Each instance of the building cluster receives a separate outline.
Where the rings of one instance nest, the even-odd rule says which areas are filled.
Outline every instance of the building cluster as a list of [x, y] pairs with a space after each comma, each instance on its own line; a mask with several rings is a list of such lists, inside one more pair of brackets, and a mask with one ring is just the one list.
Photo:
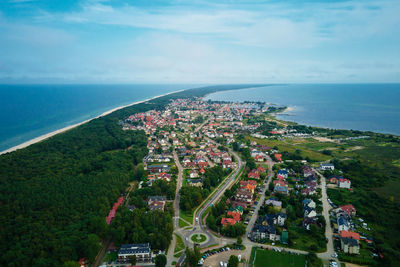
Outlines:
[[283, 227], [285, 226], [286, 218], [286, 213], [282, 212], [282, 202], [275, 197], [271, 197], [265, 200], [265, 206], [270, 206], [275, 213], [268, 213], [262, 216], [258, 216], [256, 221], [250, 234], [250, 240], [257, 242], [262, 242], [266, 240], [275, 241], [280, 241], [286, 245], [288, 241], [288, 232], [284, 227], [279, 235], [276, 226]]
[[353, 205], [349, 204], [348, 205], [340, 206], [332, 212], [336, 218], [336, 223], [335, 227], [336, 231], [339, 235], [334, 237], [339, 238], [342, 251], [346, 253], [353, 254], [359, 254], [359, 248], [360, 234], [355, 232], [355, 225], [351, 219], [356, 215], [356, 210]]

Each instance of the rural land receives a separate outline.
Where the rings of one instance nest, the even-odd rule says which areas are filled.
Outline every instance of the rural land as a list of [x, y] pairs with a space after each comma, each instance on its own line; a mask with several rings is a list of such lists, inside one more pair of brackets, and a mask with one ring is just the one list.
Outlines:
[[312, 127], [277, 119], [276, 114], [285, 112], [288, 107], [260, 102], [229, 102], [204, 100], [204, 96], [217, 91], [250, 87], [244, 86], [216, 86], [186, 90], [127, 107], [25, 148], [0, 156], [0, 210], [1, 266], [221, 266], [256, 266], [400, 266], [400, 136], [370, 132]]

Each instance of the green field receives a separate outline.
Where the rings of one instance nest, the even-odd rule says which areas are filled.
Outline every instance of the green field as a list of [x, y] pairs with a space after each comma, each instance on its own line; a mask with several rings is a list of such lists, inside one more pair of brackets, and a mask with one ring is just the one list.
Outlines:
[[183, 228], [184, 227], [189, 226], [189, 224], [185, 222], [185, 221], [180, 218], [179, 219], [179, 228]]
[[264, 250], [259, 248], [255, 249], [253, 247], [252, 253], [252, 257], [255, 252], [255, 260], [253, 257], [253, 262], [252, 266], [255, 267], [305, 267], [306, 255], [299, 255], [291, 254], [284, 252], [277, 252], [270, 250]]
[[193, 220], [193, 211], [192, 213], [181, 210], [180, 209], [180, 214], [179, 214], [181, 218], [187, 221], [187, 222], [191, 222], [192, 224]]
[[251, 141], [255, 141], [259, 144], [271, 147], [278, 147], [279, 151], [286, 151], [290, 153], [294, 153], [295, 151], [299, 149], [301, 150], [301, 154], [304, 158], [308, 157], [312, 160], [319, 161], [324, 161], [329, 160], [333, 157], [325, 155], [318, 151], [312, 150], [316, 147], [321, 149], [327, 146], [334, 147], [334, 144], [330, 144], [322, 143], [311, 138], [307, 139], [296, 138], [295, 140], [286, 138], [282, 140], [272, 139], [260, 139], [248, 136], [245, 137]]
[[176, 238], [176, 243], [175, 247], [174, 252], [175, 253], [179, 252], [185, 249], [185, 245], [182, 239], [179, 235], [175, 234]]

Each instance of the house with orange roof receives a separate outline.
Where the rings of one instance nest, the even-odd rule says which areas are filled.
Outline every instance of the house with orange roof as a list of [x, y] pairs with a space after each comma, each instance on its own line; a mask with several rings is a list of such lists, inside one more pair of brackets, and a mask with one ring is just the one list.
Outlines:
[[360, 240], [360, 234], [352, 231], [346, 231], [344, 230], [340, 232], [340, 237], [347, 238], [351, 238], [356, 240]]
[[274, 158], [279, 162], [283, 161], [282, 160], [282, 154], [277, 154], [279, 153], [275, 154], [274, 153]]
[[239, 222], [241, 218], [241, 217], [240, 213], [239, 213], [235, 211], [228, 211], [227, 214], [227, 216], [231, 216], [236, 222]]
[[224, 226], [230, 225], [232, 226], [236, 224], [236, 221], [232, 218], [221, 218], [221, 224]]

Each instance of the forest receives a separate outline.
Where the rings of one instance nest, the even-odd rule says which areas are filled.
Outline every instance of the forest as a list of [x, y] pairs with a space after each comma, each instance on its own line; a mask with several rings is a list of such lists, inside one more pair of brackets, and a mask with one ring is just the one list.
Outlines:
[[[186, 90], [116, 111], [104, 117], [98, 118], [68, 131], [14, 152], [0, 155], [0, 266], [60, 266], [65, 262], [85, 257], [93, 261], [100, 248], [100, 242], [110, 231], [105, 218], [116, 199], [125, 191], [128, 182], [135, 178], [135, 167], [147, 152], [147, 138], [143, 132], [124, 132], [117, 123], [133, 113], [155, 109], [162, 110], [170, 99], [201, 96], [220, 90], [237, 89], [260, 85], [223, 85]], [[159, 244], [154, 247], [162, 247], [165, 239]], [[166, 217], [159, 217], [166, 221], [173, 220]], [[139, 214], [140, 209], [131, 215]]]

